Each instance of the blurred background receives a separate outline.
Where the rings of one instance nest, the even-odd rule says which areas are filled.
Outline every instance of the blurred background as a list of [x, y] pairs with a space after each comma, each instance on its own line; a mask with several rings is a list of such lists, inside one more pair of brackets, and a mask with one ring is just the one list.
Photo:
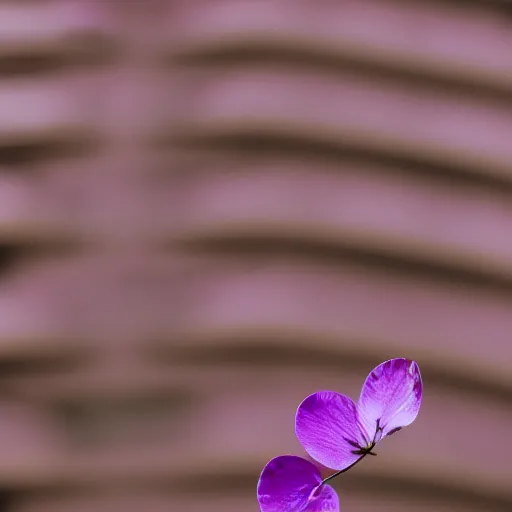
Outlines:
[[511, 511], [512, 415], [512, 3], [501, 0], [1, 0], [0, 15], [0, 512], [257, 511], [256, 482], [265, 463], [277, 454], [304, 454], [294, 435], [294, 411], [306, 394], [330, 388], [356, 397], [369, 370], [387, 358], [402, 357], [418, 360], [425, 384], [423, 407], [415, 424], [379, 445], [378, 453], [335, 481], [343, 511]]

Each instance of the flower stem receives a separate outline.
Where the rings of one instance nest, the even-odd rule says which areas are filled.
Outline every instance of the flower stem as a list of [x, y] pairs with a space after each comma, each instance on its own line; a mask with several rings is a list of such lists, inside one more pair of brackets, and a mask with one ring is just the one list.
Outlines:
[[375, 456], [376, 454], [370, 451], [365, 452], [367, 453], [362, 454], [362, 456], [353, 463], [347, 467], [323, 479], [320, 485], [324, 485], [327, 482], [352, 468], [368, 455], [372, 455]]
[[[375, 447], [378, 441], [376, 440], [378, 432], [383, 430], [380, 424], [380, 417], [376, 423], [376, 431], [373, 440], [370, 445], [365, 448], [360, 448], [360, 451], [351, 453], [361, 454], [361, 457], [353, 463], [347, 467], [327, 477], [321, 482], [320, 486], [324, 485], [327, 482], [352, 468], [368, 455], [376, 456], [377, 454], [372, 452], [373, 448]], [[350, 440], [349, 443], [355, 446], [359, 447], [356, 443], [352, 443]]]

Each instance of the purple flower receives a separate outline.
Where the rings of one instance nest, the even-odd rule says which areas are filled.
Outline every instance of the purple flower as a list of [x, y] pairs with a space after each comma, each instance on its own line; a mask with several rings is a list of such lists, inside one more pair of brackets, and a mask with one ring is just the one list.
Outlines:
[[364, 384], [357, 404], [347, 396], [331, 391], [320, 391], [309, 396], [300, 404], [296, 415], [295, 432], [306, 452], [317, 462], [338, 472], [322, 481], [318, 468], [307, 460], [293, 456], [281, 456], [270, 461], [262, 472], [258, 485], [258, 499], [262, 512], [339, 512], [337, 493], [325, 482], [347, 470], [367, 455], [376, 455], [371, 451], [385, 436], [390, 435], [413, 422], [418, 414], [422, 398], [422, 381], [418, 365], [413, 361], [401, 358], [386, 361], [370, 372]]
[[296, 413], [296, 435], [307, 453], [315, 460], [332, 469], [343, 470], [354, 463], [363, 456], [370, 454], [375, 445], [383, 438], [412, 423], [418, 414], [422, 397], [422, 383], [419, 368], [415, 362], [404, 359], [393, 359], [383, 363], [370, 372], [364, 384], [357, 405], [348, 397], [332, 391], [323, 391], [312, 394], [301, 403]]

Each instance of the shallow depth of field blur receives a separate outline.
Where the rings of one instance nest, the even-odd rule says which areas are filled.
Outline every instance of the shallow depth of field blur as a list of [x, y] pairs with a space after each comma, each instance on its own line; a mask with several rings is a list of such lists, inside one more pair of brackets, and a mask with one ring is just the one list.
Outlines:
[[304, 454], [294, 435], [294, 413], [304, 396], [329, 388], [356, 397], [369, 370], [392, 356], [417, 360], [426, 388], [417, 422], [379, 445], [377, 453], [335, 481], [343, 512], [511, 511], [512, 333], [512, 3], [498, 0], [2, 0], [0, 12], [0, 512], [257, 512], [256, 482], [265, 463], [277, 454]]

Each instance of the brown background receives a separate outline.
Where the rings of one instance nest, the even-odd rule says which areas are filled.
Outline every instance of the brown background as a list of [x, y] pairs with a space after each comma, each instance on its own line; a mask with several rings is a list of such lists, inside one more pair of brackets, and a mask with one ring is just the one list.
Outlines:
[[507, 1], [303, 0], [3, 0], [0, 11], [0, 510], [16, 512], [257, 511], [255, 491], [258, 474], [269, 458], [284, 453], [303, 453], [293, 434], [294, 409], [307, 394], [326, 387], [356, 396], [369, 370], [391, 356], [417, 359], [425, 380], [424, 404], [416, 424], [379, 445], [378, 455], [336, 480], [343, 511], [511, 511], [512, 417], [512, 12]]

